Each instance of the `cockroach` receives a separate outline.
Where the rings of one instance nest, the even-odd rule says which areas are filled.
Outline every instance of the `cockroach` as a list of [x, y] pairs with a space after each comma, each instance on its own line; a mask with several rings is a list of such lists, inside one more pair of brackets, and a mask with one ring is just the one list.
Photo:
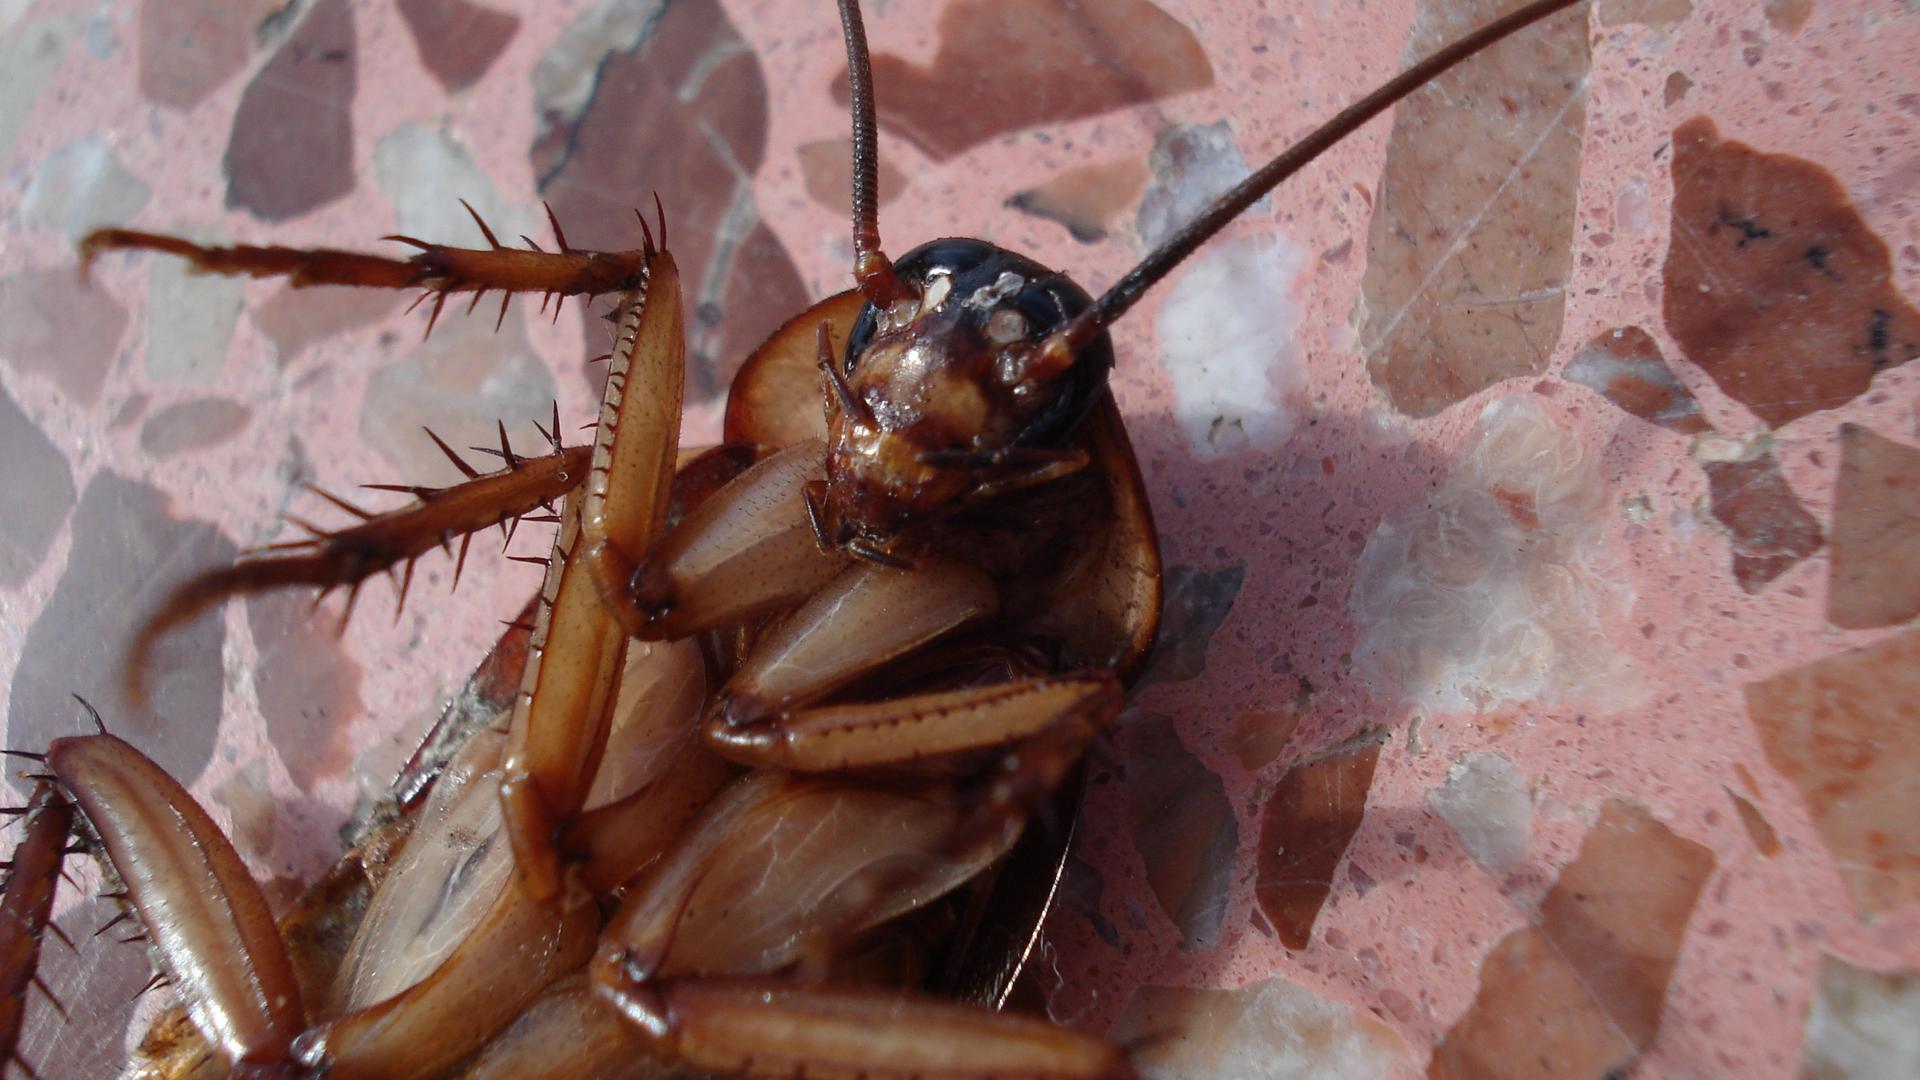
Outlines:
[[[130, 668], [137, 700], [154, 641], [226, 596], [303, 584], [354, 592], [370, 575], [411, 569], [430, 548], [563, 502], [524, 665], [510, 721], [472, 723], [444, 762], [406, 776], [423, 808], [364, 837], [349, 871], [365, 878], [361, 928], [339, 956], [297, 933], [332, 909], [335, 881], [289, 917], [289, 952], [244, 864], [190, 795], [129, 743], [107, 734], [58, 739], [45, 759], [118, 872], [198, 1035], [177, 1063], [262, 1075], [520, 1074], [551, 1032], [594, 1028], [610, 1041], [553, 1048], [541, 1067], [664, 1074], [1119, 1077], [1132, 1071], [1120, 1049], [1049, 1022], [942, 1001], [912, 990], [924, 973], [873, 947], [997, 865], [1068, 777], [1143, 665], [1159, 622], [1159, 553], [1143, 485], [1105, 377], [1116, 362], [1107, 331], [1147, 289], [1289, 175], [1438, 72], [1577, 0], [1533, 2], [1416, 64], [1219, 198], [1096, 298], [1046, 266], [981, 240], [937, 239], [889, 259], [880, 243], [874, 98], [858, 3], [841, 0], [853, 111], [853, 275], [856, 287], [795, 316], [747, 360], [733, 386], [726, 434], [749, 444], [676, 462], [685, 361], [680, 289], [663, 208], [640, 220], [642, 247], [613, 253], [574, 248], [555, 221], [551, 249], [510, 250], [474, 215], [489, 246], [470, 250], [412, 237], [413, 257], [208, 243], [123, 228], [91, 233], [84, 254], [153, 250], [207, 272], [424, 291], [432, 327], [451, 297], [528, 294], [615, 298], [608, 383], [590, 452], [565, 447], [557, 417], [538, 459], [500, 443], [501, 471], [443, 489], [411, 488], [416, 504], [191, 578], [150, 615]], [[46, 788], [35, 822], [64, 798]]]

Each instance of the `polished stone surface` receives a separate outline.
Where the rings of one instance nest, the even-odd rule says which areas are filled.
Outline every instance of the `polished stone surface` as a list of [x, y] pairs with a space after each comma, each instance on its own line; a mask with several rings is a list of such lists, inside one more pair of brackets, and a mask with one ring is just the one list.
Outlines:
[[[1121, 728], [1096, 750], [1075, 862], [1043, 943], [1038, 990], [1057, 1019], [1122, 1034], [1182, 1032], [1141, 1052], [1148, 1075], [1527, 1075], [1796, 1076], [1911, 1075], [1920, 952], [1917, 474], [1919, 468], [1920, 12], [1867, 0], [1602, 0], [1365, 129], [1259, 205], [1119, 325], [1116, 391], [1142, 464], [1170, 570], [1167, 632]], [[478, 244], [463, 197], [500, 233], [550, 244], [545, 199], [577, 247], [631, 247], [658, 191], [690, 294], [689, 442], [714, 438], [724, 381], [759, 335], [848, 279], [841, 43], [827, 10], [775, 0], [86, 3], [0, 3], [0, 411], [12, 517], [0, 531], [0, 665], [12, 748], [84, 729], [73, 691], [191, 780], [276, 897], [328, 866], [352, 807], [385, 785], [537, 579], [478, 543], [453, 594], [451, 560], [424, 559], [404, 613], [376, 585], [336, 642], [337, 599], [306, 617], [304, 597], [233, 605], [171, 641], [161, 721], [118, 698], [114, 650], [169, 579], [339, 515], [303, 488], [449, 479], [421, 423], [461, 445], [527, 440], [556, 402], [568, 430], [592, 417], [598, 311], [445, 312], [430, 340], [403, 298], [196, 277], [163, 259], [115, 254], [78, 279], [72, 237], [102, 221], [207, 238], [375, 248], [392, 232]], [[889, 251], [943, 235], [983, 235], [1103, 288], [1212, 193], [1402, 65], [1405, 50], [1490, 5], [1431, 0], [1344, 5], [1177, 0], [1075, 6], [1055, 0], [897, 2], [873, 7]], [[58, 1048], [118, 1045], [145, 961], [93, 930], [107, 906], [68, 889], [60, 918], [83, 951], [48, 961], [72, 1022], [32, 1003], [23, 1052], [45, 1078], [100, 1075], [103, 1059]]]

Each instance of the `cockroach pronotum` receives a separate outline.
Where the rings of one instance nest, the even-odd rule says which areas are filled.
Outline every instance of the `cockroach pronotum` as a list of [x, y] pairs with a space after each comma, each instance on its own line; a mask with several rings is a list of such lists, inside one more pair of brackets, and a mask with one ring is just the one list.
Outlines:
[[[1116, 357], [1105, 331], [1148, 289], [1281, 181], [1435, 74], [1578, 0], [1532, 2], [1422, 61], [1221, 196], [1095, 298], [1043, 265], [980, 240], [881, 241], [873, 99], [857, 2], [842, 0], [854, 126], [852, 274], [857, 287], [794, 316], [745, 362], [727, 407], [726, 443], [705, 453], [679, 450], [685, 330], [667, 206], [641, 209], [639, 248], [602, 254], [556, 217], [551, 239], [512, 249], [475, 213], [486, 248], [454, 249], [448, 237], [410, 239], [412, 259], [218, 244], [117, 227], [92, 233], [82, 247], [89, 262], [143, 249], [215, 273], [426, 291], [429, 325], [512, 318], [510, 303], [614, 301], [608, 389], [590, 450], [566, 447], [558, 410], [541, 418], [551, 454], [494, 447], [503, 469], [445, 488], [401, 485], [416, 504], [194, 576], [148, 614], [129, 674], [150, 684], [166, 633], [231, 596], [304, 584], [355, 595], [368, 576], [391, 571], [404, 598], [421, 556], [482, 530], [546, 516], [560, 529], [539, 602], [520, 616], [501, 649], [533, 654], [520, 689], [449, 728], [407, 768], [388, 816], [362, 831], [353, 854], [282, 918], [286, 949], [244, 864], [183, 787], [114, 735], [69, 736], [46, 751], [50, 782], [33, 797], [27, 847], [42, 870], [70, 796], [90, 845], [110, 857], [184, 1008], [149, 1040], [182, 1075], [230, 1067], [247, 1075], [525, 1075], [531, 1068], [620, 1075], [1131, 1076], [1124, 1050], [1062, 1025], [936, 998], [984, 970], [991, 1004], [1003, 1005], [1046, 907], [1001, 860], [1031, 856], [1050, 895], [1069, 818], [1052, 801], [1145, 664], [1160, 618], [1160, 556], [1143, 484], [1105, 378]], [[31, 948], [13, 948], [10, 986], [31, 975]], [[984, 927], [1011, 906], [1029, 922], [1012, 927]], [[13, 879], [43, 892], [51, 873]], [[778, 872], [780, 904], [760, 890]], [[489, 292], [501, 306], [468, 316]]]

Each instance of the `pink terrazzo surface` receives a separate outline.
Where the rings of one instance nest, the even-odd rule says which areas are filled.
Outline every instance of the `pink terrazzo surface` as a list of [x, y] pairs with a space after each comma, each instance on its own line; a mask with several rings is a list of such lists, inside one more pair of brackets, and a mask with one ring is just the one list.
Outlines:
[[[1592, 13], [1561, 328], [1522, 371], [1420, 420], [1400, 414], [1367, 374], [1361, 290], [1392, 121], [1377, 121], [1278, 192], [1230, 233], [1270, 292], [1234, 296], [1265, 350], [1194, 367], [1165, 287], [1119, 327], [1116, 388], [1153, 499], [1172, 588], [1162, 659], [1095, 760], [1077, 888], [1047, 929], [1048, 1006], [1058, 1019], [1107, 1030], [1141, 986], [1230, 989], [1277, 977], [1331, 1003], [1325, 1045], [1296, 1049], [1305, 1069], [1414, 1075], [1486, 990], [1482, 963], [1509, 933], [1550, 920], [1551, 892], [1616, 800], [1702, 853], [1703, 883], [1644, 949], [1673, 955], [1670, 981], [1626, 994], [1658, 1027], [1619, 1022], [1645, 1076], [1790, 1076], [1819, 1064], [1806, 1046], [1809, 1011], [1833, 962], [1911, 979], [1920, 969], [1920, 841], [1911, 799], [1888, 787], [1920, 768], [1913, 615], [1845, 630], [1828, 619], [1829, 548], [1800, 553], [1753, 590], [1736, 581], [1701, 463], [1771, 453], [1792, 496], [1831, 534], [1844, 424], [1911, 448], [1920, 437], [1917, 365], [1889, 366], [1863, 395], [1771, 429], [1692, 365], [1662, 324], [1674, 127], [1708, 115], [1724, 137], [1829, 169], [1890, 252], [1892, 288], [1920, 301], [1920, 15], [1898, 3], [1603, 0]], [[423, 316], [381, 305], [315, 314], [311, 339], [264, 319], [282, 287], [182, 277], [157, 258], [112, 255], [95, 268], [96, 297], [62, 292], [83, 229], [109, 223], [233, 240], [368, 247], [394, 231], [476, 243], [457, 198], [473, 201], [501, 232], [541, 238], [537, 102], [566, 99], [542, 64], [593, 14], [583, 2], [527, 7], [491, 59], [427, 62], [400, 8], [352, 4], [350, 193], [272, 223], [229, 205], [223, 158], [241, 97], [313, 4], [265, 22], [203, 12], [165, 60], [141, 57], [144, 8], [49, 1], [0, 8], [0, 383], [8, 400], [9, 492], [34, 518], [8, 534], [0, 603], [0, 671], [9, 686], [9, 747], [82, 728], [66, 692], [87, 694], [142, 745], [172, 747], [199, 770], [194, 788], [282, 896], [332, 862], [348, 812], [382, 788], [538, 578], [479, 545], [451, 596], [449, 562], [429, 558], [399, 619], [374, 587], [341, 640], [307, 630], [303, 605], [230, 605], [174, 700], [205, 707], [158, 724], [111, 709], [114, 642], [166, 578], [209, 558], [211, 532], [168, 531], [164, 516], [209, 524], [240, 548], [288, 538], [283, 513], [334, 521], [300, 481], [345, 493], [361, 482], [451, 479], [415, 425], [428, 423], [458, 445], [487, 441], [496, 415], [527, 443], [554, 399], [569, 427], [592, 415], [582, 323], [516, 306], [501, 337], [451, 311], [423, 347]], [[1225, 123], [1224, 156], [1256, 163], [1398, 67], [1413, 6], [1162, 1], [1211, 65], [1210, 87], [1002, 134], [943, 159], [888, 131], [882, 156], [906, 181], [881, 214], [890, 252], [942, 234], [986, 237], [1103, 288], [1141, 251], [1138, 178], [1092, 242], [1008, 202], [1081, 166], [1143, 161], [1169, 127]], [[1356, 570], [1384, 523], [1406, 531], [1465, 475], [1488, 404], [1513, 399], [1556, 443], [1584, 500], [1568, 520], [1586, 561], [1567, 593], [1540, 600], [1586, 637], [1554, 639], [1525, 677], [1470, 670], [1479, 708], [1365, 660], [1374, 623], [1354, 606]], [[802, 148], [845, 136], [829, 87], [843, 64], [836, 23], [822, 6], [733, 0], [692, 10], [730, 25], [667, 93], [691, 110], [716, 88], [764, 117], [681, 126], [735, 188], [705, 225], [739, 242], [759, 222], [775, 241], [715, 270], [714, 315], [745, 320], [767, 295], [823, 296], [846, 283], [845, 210], [809, 194]], [[1260, 909], [1264, 807], [1291, 767], [1369, 733], [1383, 741], [1359, 822], [1302, 949], [1285, 947]], [[1770, 760], [1749, 689], [1852, 650], [1878, 646], [1880, 660], [1827, 686], [1828, 718], [1863, 741], [1858, 784], [1838, 796]], [[43, 1077], [98, 1075], [116, 1052], [60, 1054], [78, 1028], [116, 1040], [142, 961], [101, 938], [53, 972], [75, 1020], [34, 1012], [24, 1047]], [[1588, 341], [1634, 324], [1647, 330], [1713, 430], [1686, 435], [1645, 422], [1563, 373]], [[1503, 758], [1516, 802], [1465, 789], [1509, 854], [1497, 873], [1430, 800], [1478, 754]], [[894, 1], [868, 13], [873, 50], [930, 66], [942, 45], [941, 5]], [[88, 542], [93, 573], [126, 579], [33, 636]], [[1893, 514], [1884, 537], [1895, 592], [1915, 589], [1915, 526]], [[1821, 824], [1834, 799], [1864, 806], [1874, 865]], [[1210, 1075], [1203, 1050], [1174, 1045], [1163, 1075]], [[689, 402], [688, 442], [716, 435], [716, 401]], [[192, 84], [161, 105], [142, 63]], [[566, 222], [575, 245], [625, 247], [634, 235], [592, 236]], [[1396, 658], [1437, 644], [1396, 623]], [[1163, 175], [1147, 179], [1147, 202], [1191, 194]], [[105, 921], [94, 906], [67, 910], [73, 931]], [[1604, 678], [1555, 678], [1600, 656]], [[677, 236], [701, 229], [667, 199]], [[1258, 751], [1262, 725], [1299, 724]], [[450, 92], [445, 70], [485, 72]], [[1541, 1075], [1514, 1059], [1488, 1073]], [[644, 206], [645, 188], [606, 197]]]

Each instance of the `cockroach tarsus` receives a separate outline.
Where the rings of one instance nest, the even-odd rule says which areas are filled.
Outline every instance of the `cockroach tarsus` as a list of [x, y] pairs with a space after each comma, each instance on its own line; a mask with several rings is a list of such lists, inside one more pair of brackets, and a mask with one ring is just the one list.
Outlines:
[[[1039, 263], [978, 240], [938, 239], [890, 260], [879, 243], [872, 77], [857, 3], [841, 0], [853, 110], [854, 288], [790, 320], [745, 362], [729, 400], [726, 448], [678, 461], [685, 337], [664, 212], [634, 252], [577, 250], [552, 220], [556, 250], [506, 248], [474, 213], [488, 248], [458, 249], [413, 239], [405, 260], [329, 249], [207, 245], [119, 228], [86, 237], [83, 261], [117, 250], [154, 250], [216, 273], [425, 291], [429, 332], [451, 294], [539, 293], [551, 301], [618, 293], [607, 384], [591, 447], [568, 447], [543, 427], [553, 452], [524, 458], [501, 436], [501, 469], [442, 489], [404, 488], [413, 504], [361, 520], [188, 580], [151, 617], [130, 662], [136, 684], [155, 636], [230, 596], [302, 584], [353, 591], [372, 574], [399, 570], [401, 598], [422, 553], [566, 500], [529, 630], [517, 690], [480, 709], [413, 815], [389, 820], [278, 926], [235, 850], [185, 790], [129, 744], [105, 733], [54, 741], [1, 908], [25, 930], [0, 941], [10, 1051], [74, 808], [120, 878], [194, 1030], [161, 1066], [183, 1074], [225, 1067], [246, 1075], [520, 1075], [530, 1069], [627, 1074], [1129, 1077], [1126, 1054], [1100, 1039], [1036, 1019], [944, 1000], [995, 905], [1022, 901], [1004, 862], [1119, 706], [1153, 642], [1159, 617], [1159, 552], [1144, 487], [1105, 378], [1114, 360], [1107, 330], [1149, 287], [1275, 185], [1395, 100], [1486, 45], [1577, 0], [1535, 2], [1422, 61], [1253, 174], [1096, 298]], [[999, 1006], [1032, 941], [1013, 948], [978, 998]], [[1064, 832], [1027, 839], [1057, 876]]]

